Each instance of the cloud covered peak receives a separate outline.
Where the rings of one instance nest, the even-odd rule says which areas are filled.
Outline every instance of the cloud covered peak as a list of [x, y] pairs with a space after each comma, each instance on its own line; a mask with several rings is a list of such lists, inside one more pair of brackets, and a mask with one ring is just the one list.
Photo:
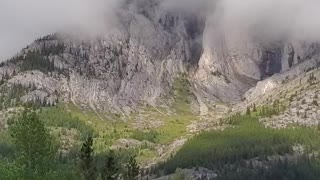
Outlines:
[[[208, 20], [215, 21], [216, 26], [219, 26], [225, 30], [236, 29], [240, 31], [245, 31], [264, 38], [285, 39], [293, 39], [311, 41], [320, 41], [320, 22], [318, 19], [320, 13], [319, 9], [320, 5], [320, 0], [215, 0], [153, 0], [159, 2], [160, 6], [165, 9], [172, 11], [178, 11], [191, 12], [194, 16], [206, 14]], [[75, 31], [79, 30], [94, 34], [106, 32], [117, 20], [116, 11], [120, 8], [122, 3], [126, 3], [138, 0], [30, 0], [26, 1], [16, 0], [0, 0], [0, 58], [2, 60], [11, 56], [36, 38], [59, 31]]]

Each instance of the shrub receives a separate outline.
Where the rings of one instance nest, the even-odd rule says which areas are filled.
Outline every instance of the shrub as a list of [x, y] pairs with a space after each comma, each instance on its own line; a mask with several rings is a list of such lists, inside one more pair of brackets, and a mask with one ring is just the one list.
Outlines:
[[143, 131], [136, 130], [134, 131], [133, 132], [131, 136], [132, 139], [137, 139], [135, 140], [143, 141], [145, 140], [151, 142], [156, 143], [160, 140], [158, 139], [159, 133], [157, 131], [153, 130]]

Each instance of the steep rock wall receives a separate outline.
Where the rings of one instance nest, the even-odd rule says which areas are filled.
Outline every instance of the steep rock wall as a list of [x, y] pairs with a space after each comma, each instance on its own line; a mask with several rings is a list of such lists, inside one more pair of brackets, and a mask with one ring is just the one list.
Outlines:
[[[183, 74], [187, 74], [192, 90], [196, 95], [198, 101], [203, 107], [213, 101], [220, 101], [235, 102], [240, 101], [245, 92], [255, 85], [259, 81], [275, 74], [284, 72], [304, 61], [308, 61], [320, 51], [318, 43], [299, 42], [292, 40], [268, 40], [258, 37], [254, 33], [231, 28], [217, 23], [211, 14], [202, 13], [197, 15], [191, 12], [174, 11], [163, 8], [160, 0], [135, 0], [124, 4], [118, 12], [119, 22], [111, 29], [103, 35], [87, 38], [79, 38], [79, 35], [61, 33], [40, 39], [21, 51], [18, 57], [1, 65], [0, 74], [10, 76], [9, 84], [22, 84], [26, 86], [35, 85], [36, 90], [29, 93], [24, 99], [47, 99], [47, 103], [54, 104], [59, 99], [67, 102], [71, 101], [79, 105], [83, 105], [103, 111], [121, 111], [128, 112], [146, 103], [151, 105], [164, 104], [169, 105], [174, 80]], [[50, 61], [48, 69], [55, 69], [48, 72], [41, 72], [36, 68], [23, 69], [21, 66], [30, 52], [36, 52]]]

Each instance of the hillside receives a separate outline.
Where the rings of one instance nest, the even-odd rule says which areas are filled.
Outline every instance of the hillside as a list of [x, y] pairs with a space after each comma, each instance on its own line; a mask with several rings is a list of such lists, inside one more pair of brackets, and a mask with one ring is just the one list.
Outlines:
[[[144, 178], [170, 178], [166, 175], [189, 177], [196, 179], [203, 175], [208, 175], [210, 179], [233, 179], [232, 172], [244, 163], [248, 164], [234, 176], [254, 179], [259, 172], [251, 170], [259, 165], [266, 176], [271, 176], [279, 172], [267, 171], [269, 167], [285, 167], [289, 164], [300, 166], [296, 159], [313, 157], [316, 165], [319, 141], [320, 98], [318, 94], [320, 90], [320, 43], [287, 37], [282, 39], [265, 38], [251, 31], [240, 31], [222, 25], [218, 26], [209, 12], [197, 13], [186, 11], [173, 11], [162, 6], [159, 0], [137, 0], [124, 3], [117, 13], [120, 20], [109, 32], [92, 37], [80, 32], [59, 32], [37, 39], [10, 59], [0, 64], [0, 158], [12, 158], [10, 152], [15, 152], [15, 146], [10, 137], [10, 126], [24, 109], [26, 104], [32, 104], [45, 126], [60, 143], [59, 152], [64, 155], [69, 155], [72, 163], [82, 143], [89, 135], [93, 136], [93, 146], [97, 157], [102, 156], [110, 150], [126, 149], [124, 154], [135, 154], [142, 171], [147, 174]], [[292, 159], [287, 161], [281, 161], [285, 158]], [[301, 159], [301, 165], [307, 163]], [[253, 176], [246, 176], [249, 171]], [[304, 150], [298, 153], [300, 147]]]

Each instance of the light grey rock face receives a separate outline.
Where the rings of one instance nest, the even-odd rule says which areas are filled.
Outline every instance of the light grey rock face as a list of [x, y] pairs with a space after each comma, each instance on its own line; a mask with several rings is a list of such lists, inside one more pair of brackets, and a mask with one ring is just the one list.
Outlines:
[[205, 168], [199, 167], [200, 168], [187, 169], [183, 170], [184, 175], [185, 173], [186, 179], [199, 180], [212, 180], [218, 177], [218, 175], [214, 172], [211, 170]]
[[276, 128], [278, 129], [282, 128], [286, 128], [293, 125], [297, 125], [310, 127], [319, 126], [320, 108], [318, 102], [319, 102], [318, 91], [319, 86], [315, 85], [314, 87], [309, 89], [307, 88], [300, 93], [297, 93], [297, 95], [293, 97], [289, 105], [289, 108], [283, 113], [277, 116], [275, 116], [271, 118], [264, 118], [259, 121], [263, 122], [266, 127]]
[[257, 85], [253, 87], [246, 92], [243, 97], [248, 101], [252, 101], [260, 96], [261, 96], [274, 89], [277, 88], [281, 87], [285, 81], [288, 81], [293, 79], [300, 75], [304, 75], [306, 72], [319, 66], [320, 61], [319, 58], [319, 54], [315, 54], [309, 59], [307, 59], [292, 67], [286, 71], [280, 74], [276, 74], [272, 76], [271, 77], [257, 83]]
[[[140, 5], [129, 4], [123, 8], [119, 15], [121, 19], [121, 23], [104, 37], [88, 40], [77, 40], [71, 37], [64, 35], [59, 35], [59, 37], [49, 37], [46, 39], [37, 41], [32, 44], [26, 49], [22, 51], [21, 55], [37, 50], [41, 51], [45, 47], [53, 47], [60, 43], [64, 45], [64, 52], [61, 54], [49, 56], [55, 67], [61, 69], [64, 75], [58, 74], [47, 74], [28, 72], [19, 75], [12, 78], [9, 82], [24, 84], [24, 85], [35, 84], [37, 88], [50, 93], [54, 90], [65, 100], [69, 100], [79, 104], [86, 104], [93, 108], [97, 108], [101, 110], [128, 110], [137, 106], [142, 102], [146, 102], [150, 104], [155, 104], [158, 97], [168, 94], [175, 78], [185, 72], [188, 64], [192, 64], [193, 56], [199, 54], [199, 49], [197, 44], [193, 42], [192, 35], [196, 34], [198, 30], [191, 28], [200, 26], [200, 20], [193, 18], [190, 19], [179, 14], [171, 14], [155, 8], [157, 8], [156, 4], [146, 2], [141, 8]], [[34, 95], [41, 95], [38, 93], [28, 94], [24, 99], [29, 99]]]
[[[205, 15], [196, 15], [190, 12], [171, 11], [163, 8], [159, 0], [137, 0], [126, 2], [118, 12], [119, 22], [108, 32], [95, 38], [75, 38], [71, 35], [63, 34], [50, 36], [36, 41], [20, 53], [21, 57], [17, 62], [8, 63], [0, 68], [1, 77], [8, 73], [11, 77], [8, 83], [21, 84], [25, 86], [32, 84], [36, 87], [36, 91], [30, 92], [22, 98], [23, 100], [40, 99], [52, 104], [58, 99], [66, 102], [71, 101], [79, 105], [85, 105], [101, 111], [117, 111], [128, 112], [145, 103], [153, 105], [159, 104], [159, 100], [170, 95], [174, 80], [183, 73], [187, 74], [201, 111], [204, 115], [207, 111], [207, 105], [212, 101], [239, 101], [244, 93], [261, 79], [279, 72], [288, 70], [293, 65], [309, 59], [318, 52], [318, 44], [265, 41], [254, 37], [248, 32], [239, 32], [235, 29], [231, 29], [215, 26], [214, 18], [210, 18]], [[28, 52], [39, 51], [43, 53], [45, 49], [53, 49], [59, 45], [63, 46], [63, 52], [45, 54], [53, 64], [56, 70], [45, 74], [35, 70], [21, 72], [19, 66]]]
[[[187, 169], [181, 169], [179, 172], [175, 173], [180, 175], [179, 177], [183, 178], [187, 180], [213, 180], [218, 178], [218, 174], [213, 171], [202, 167], [197, 167], [199, 168]], [[154, 179], [157, 180], [162, 180], [179, 179], [174, 177], [178, 175], [170, 175]]]
[[[309, 43], [292, 39], [280, 40], [272, 40], [261, 37], [250, 31], [242, 31], [241, 28], [231, 28], [217, 23], [214, 18], [207, 18], [203, 36], [203, 52], [199, 61], [196, 76], [197, 81], [200, 81], [202, 86], [211, 96], [215, 96], [224, 101], [237, 100], [251, 87], [255, 86], [256, 82], [278, 73], [284, 73], [293, 68], [297, 69], [291, 72], [295, 75], [299, 74], [307, 66], [314, 67], [315, 59], [310, 63], [303, 63], [308, 61], [318, 54], [320, 49], [319, 44], [313, 43]], [[303, 64], [308, 64], [301, 68], [296, 68]]]

